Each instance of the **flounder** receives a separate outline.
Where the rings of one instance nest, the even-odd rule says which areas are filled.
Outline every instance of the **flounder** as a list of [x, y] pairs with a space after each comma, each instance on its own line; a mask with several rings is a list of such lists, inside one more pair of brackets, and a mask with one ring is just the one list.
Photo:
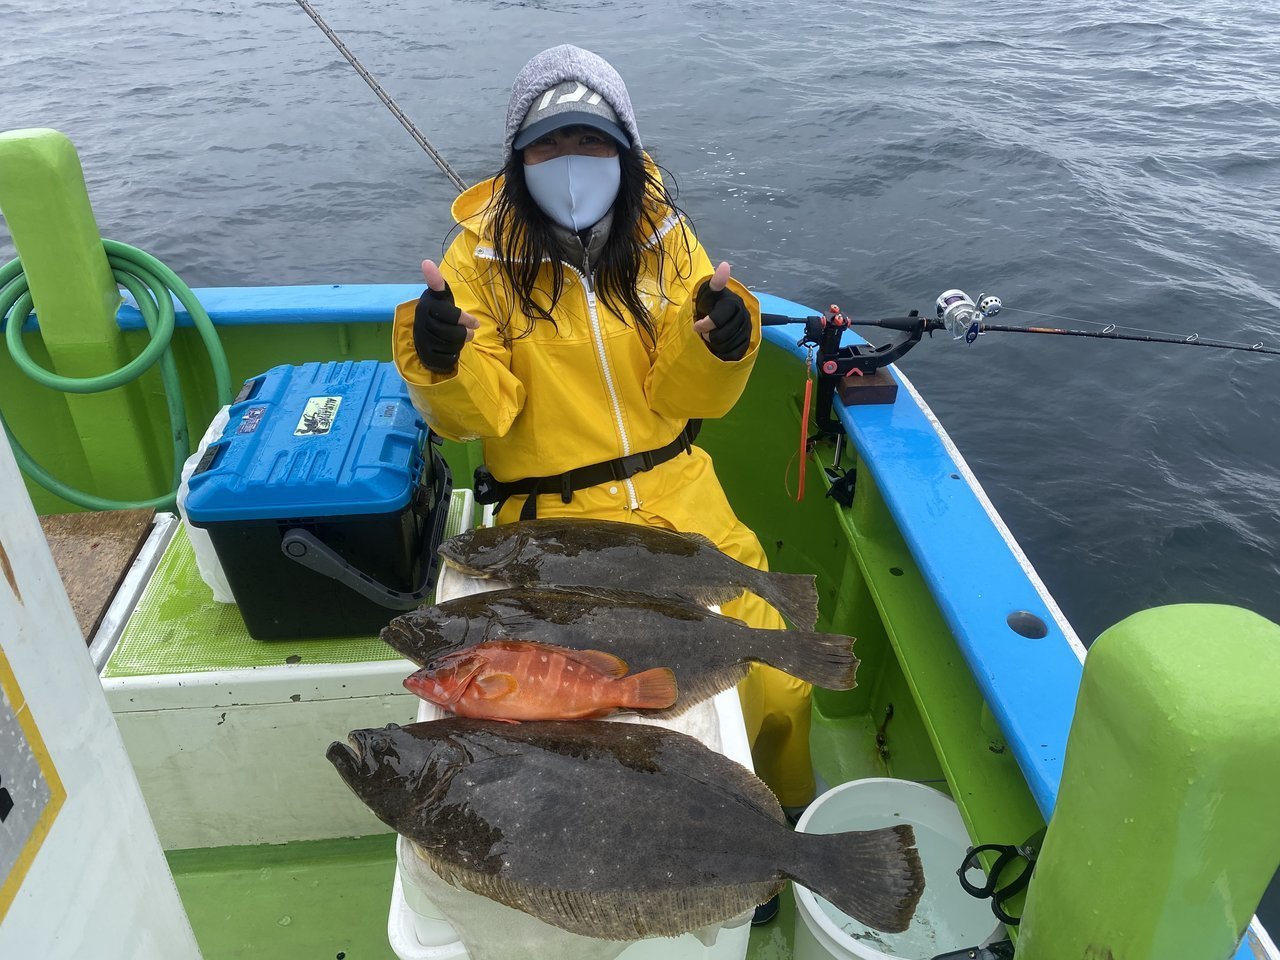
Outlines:
[[851, 652], [852, 637], [811, 632], [755, 629], [686, 601], [626, 591], [511, 588], [457, 598], [396, 617], [382, 632], [380, 637], [404, 657], [424, 666], [476, 645], [497, 640], [527, 640], [580, 650], [602, 650], [622, 659], [634, 672], [668, 666], [675, 674], [679, 695], [674, 705], [656, 716], [673, 717], [745, 678], [750, 662], [761, 662], [829, 690], [852, 689], [858, 661]]
[[439, 555], [462, 571], [476, 577], [500, 580], [513, 586], [565, 587], [597, 587], [634, 590], [660, 596], [677, 597], [703, 606], [729, 602], [748, 589], [775, 607], [802, 629], [811, 630], [816, 622], [818, 607], [815, 576], [761, 571], [726, 556], [708, 537], [640, 524], [582, 518], [547, 518], [473, 529], [441, 543]]
[[793, 832], [770, 790], [745, 768], [686, 735], [655, 726], [593, 720], [503, 724], [462, 717], [352, 732], [346, 744], [333, 742], [326, 755], [352, 790], [385, 823], [412, 842], [426, 863], [445, 880], [574, 933], [613, 941], [677, 935], [734, 917], [778, 893], [788, 878], [802, 884], [862, 922], [890, 933], [906, 930], [925, 885], [910, 825], [825, 836]]

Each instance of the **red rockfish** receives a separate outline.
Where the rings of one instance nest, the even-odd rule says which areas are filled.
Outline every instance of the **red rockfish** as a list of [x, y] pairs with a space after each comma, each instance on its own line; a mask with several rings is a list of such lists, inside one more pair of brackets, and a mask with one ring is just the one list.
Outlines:
[[626, 677], [628, 664], [612, 654], [594, 650], [573, 650], [547, 644], [513, 640], [486, 642], [436, 659], [403, 681], [407, 690], [460, 716], [508, 721], [600, 718], [621, 709], [656, 710], [673, 706], [678, 693], [673, 671], [661, 666]]

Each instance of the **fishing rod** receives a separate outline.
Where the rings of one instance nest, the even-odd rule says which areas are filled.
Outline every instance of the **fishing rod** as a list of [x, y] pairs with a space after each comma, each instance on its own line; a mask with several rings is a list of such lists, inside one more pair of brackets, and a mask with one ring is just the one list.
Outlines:
[[[915, 309], [905, 316], [871, 320], [854, 320], [833, 303], [824, 314], [799, 317], [762, 313], [763, 325], [804, 324], [804, 333], [796, 344], [809, 350], [805, 368], [817, 374], [814, 420], [819, 432], [805, 444], [817, 438], [835, 437], [839, 445], [842, 432], [834, 417], [833, 400], [838, 393], [844, 404], [893, 404], [898, 384], [882, 369], [899, 360], [928, 333], [945, 330], [955, 339], [971, 344], [981, 335], [989, 332], [1023, 333], [1190, 345], [1280, 356], [1280, 351], [1261, 342], [1250, 344], [1202, 338], [1197, 334], [1181, 337], [1148, 330], [1133, 334], [1116, 333], [1117, 325], [1109, 324], [1099, 331], [1051, 327], [1020, 326], [989, 323], [989, 319], [1005, 309], [999, 297], [981, 294], [976, 303], [962, 291], [954, 288], [941, 294], [935, 303], [936, 318], [922, 316]], [[841, 344], [844, 329], [857, 326], [870, 326], [896, 331], [899, 335], [878, 346], [870, 343]], [[803, 423], [808, 423], [810, 386], [807, 382]], [[1041, 314], [1066, 321], [1072, 318]]]
[[1208, 347], [1280, 356], [1280, 348], [1268, 347], [1261, 341], [1252, 344], [1205, 338], [1195, 333], [1185, 336], [1170, 335], [1157, 332], [1119, 333], [1120, 325], [1111, 323], [1096, 331], [1056, 327], [992, 324], [987, 319], [1007, 309], [1031, 315], [1046, 316], [1069, 321], [1073, 318], [1005, 307], [999, 297], [983, 294], [976, 303], [960, 290], [949, 290], [940, 295], [936, 303], [937, 318], [920, 317], [915, 310], [909, 316], [876, 320], [855, 320], [843, 314], [833, 305], [826, 315], [792, 317], [776, 314], [762, 314], [762, 324], [771, 325], [804, 322], [809, 335], [812, 327], [824, 328], [833, 323], [838, 327], [859, 326], [879, 327], [909, 333], [917, 330], [920, 335], [946, 329], [957, 340], [962, 339], [970, 345], [982, 334], [998, 332], [1021, 333]]
[[425, 151], [460, 192], [465, 191], [468, 187], [443, 157], [407, 116], [392, 97], [382, 87], [363, 65], [349, 50], [341, 39], [307, 0], [296, 0], [299, 6], [314, 22], [419, 145]]

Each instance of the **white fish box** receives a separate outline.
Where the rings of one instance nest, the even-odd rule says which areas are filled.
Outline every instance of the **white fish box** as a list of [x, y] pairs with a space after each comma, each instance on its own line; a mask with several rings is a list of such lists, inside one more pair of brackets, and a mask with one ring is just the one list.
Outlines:
[[[399, 960], [468, 960], [467, 952], [454, 926], [444, 916], [465, 917], [472, 940], [481, 940], [486, 956], [468, 959], [509, 958], [523, 960], [693, 960], [741, 960], [746, 956], [752, 911], [719, 925], [675, 938], [652, 938], [626, 944], [590, 939], [560, 930], [504, 905], [449, 886], [426, 867], [403, 838], [397, 846], [398, 862], [388, 921], [388, 939]], [[611, 719], [664, 726], [699, 738], [703, 743], [752, 770], [752, 761], [737, 690], [731, 689], [669, 721], [626, 715]], [[468, 577], [446, 566], [442, 571], [436, 597], [441, 601], [505, 586]], [[428, 720], [446, 716], [436, 705], [422, 701], [416, 719]], [[443, 910], [433, 902], [433, 897], [448, 905]]]

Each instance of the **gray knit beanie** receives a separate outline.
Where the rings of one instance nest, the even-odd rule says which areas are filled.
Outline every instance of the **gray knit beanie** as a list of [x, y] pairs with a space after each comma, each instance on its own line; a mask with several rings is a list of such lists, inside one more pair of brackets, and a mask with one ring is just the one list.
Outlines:
[[573, 103], [575, 111], [595, 115], [598, 125], [607, 130], [616, 122], [629, 140], [631, 148], [640, 151], [642, 147], [630, 98], [622, 78], [612, 66], [600, 56], [576, 46], [564, 44], [546, 50], [533, 57], [522, 69], [514, 80], [507, 114], [504, 153], [509, 154], [513, 148], [513, 143], [537, 98], [553, 88], [568, 81], [576, 81], [588, 89], [580, 93], [580, 101]]

